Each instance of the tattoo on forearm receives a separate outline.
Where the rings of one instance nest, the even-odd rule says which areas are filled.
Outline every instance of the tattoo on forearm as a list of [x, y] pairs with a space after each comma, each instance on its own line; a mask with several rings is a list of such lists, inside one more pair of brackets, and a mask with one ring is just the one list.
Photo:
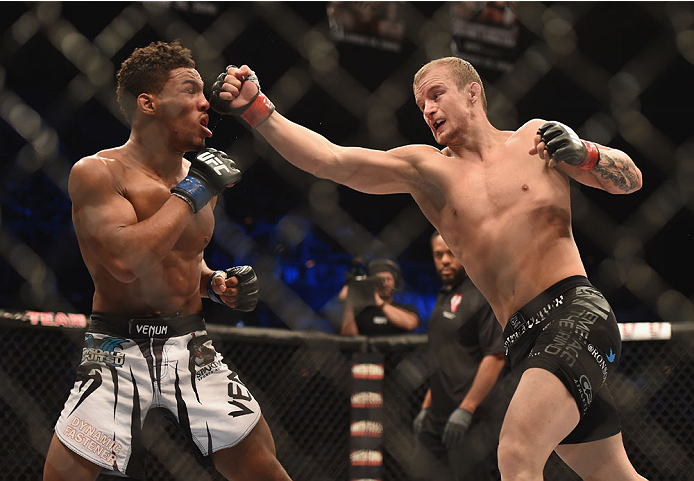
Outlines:
[[609, 186], [605, 184], [610, 184], [626, 194], [636, 189], [639, 183], [636, 167], [630, 159], [621, 157], [618, 152], [608, 150], [600, 152], [600, 160], [596, 166], [592, 171], [600, 183], [604, 188]]

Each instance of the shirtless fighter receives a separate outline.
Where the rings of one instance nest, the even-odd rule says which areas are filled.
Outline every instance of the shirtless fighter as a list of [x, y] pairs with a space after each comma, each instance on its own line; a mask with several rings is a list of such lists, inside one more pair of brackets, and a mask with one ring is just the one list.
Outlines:
[[[290, 479], [275, 456], [274, 441], [256, 400], [235, 373], [226, 366], [205, 332], [201, 296], [243, 311], [252, 311], [258, 300], [258, 282], [253, 269], [246, 265], [213, 272], [203, 260], [203, 250], [211, 239], [214, 226], [213, 208], [218, 194], [240, 180], [241, 174], [227, 154], [205, 147], [205, 139], [213, 135], [207, 127], [209, 104], [203, 94], [203, 82], [189, 51], [178, 44], [156, 43], [135, 50], [118, 72], [118, 99], [131, 124], [130, 138], [124, 145], [98, 152], [75, 163], [68, 182], [74, 225], [84, 261], [94, 281], [93, 310], [75, 383], [57, 423], [44, 466], [44, 480], [93, 481], [103, 469], [141, 478], [142, 425], [149, 408], [166, 407], [176, 418], [182, 430], [227, 479], [255, 481]], [[183, 158], [184, 152], [198, 151], [192, 163]]]
[[570, 179], [616, 194], [626, 194], [641, 188], [641, 173], [626, 153], [580, 139], [569, 127], [558, 122], [531, 120], [515, 131], [499, 131], [491, 125], [486, 114], [486, 99], [481, 79], [469, 62], [450, 57], [431, 61], [415, 75], [413, 85], [416, 102], [442, 150], [426, 145], [411, 145], [384, 151], [334, 145], [322, 136], [292, 122], [276, 112], [270, 100], [259, 89], [256, 77], [248, 66], [227, 68], [213, 85], [212, 107], [221, 113], [240, 115], [249, 126], [256, 129], [285, 159], [305, 171], [370, 194], [410, 193], [491, 305], [504, 330], [506, 356], [521, 378], [503, 423], [498, 449], [499, 467], [504, 480], [541, 480], [544, 465], [553, 450], [585, 480], [642, 480], [631, 464], [624, 449], [617, 413], [605, 383], [619, 359], [621, 342], [614, 314], [604, 296], [589, 282], [571, 231]]

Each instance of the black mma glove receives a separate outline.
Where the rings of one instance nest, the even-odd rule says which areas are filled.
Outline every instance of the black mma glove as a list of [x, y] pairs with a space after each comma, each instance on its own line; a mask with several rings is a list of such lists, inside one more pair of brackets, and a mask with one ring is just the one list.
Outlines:
[[559, 122], [551, 121], [544, 124], [538, 129], [537, 134], [541, 136], [542, 140], [545, 144], [545, 149], [549, 152], [550, 158], [554, 158], [556, 162], [563, 162], [587, 171], [592, 170], [598, 163], [600, 156], [599, 150], [595, 144], [591, 142], [581, 140], [575, 132], [569, 127]]
[[415, 436], [418, 436], [422, 430], [423, 424], [428, 412], [428, 408], [422, 408], [418, 414], [413, 421], [413, 432]]
[[458, 407], [450, 416], [444, 428], [442, 439], [443, 444], [449, 449], [451, 449], [456, 445], [461, 442], [466, 432], [470, 425], [472, 419], [473, 413], [465, 409]]
[[251, 312], [256, 306], [259, 299], [259, 286], [258, 279], [252, 267], [248, 266], [235, 266], [222, 271], [215, 271], [209, 279], [207, 292], [210, 299], [215, 302], [221, 304], [226, 305], [219, 296], [212, 290], [212, 281], [215, 276], [220, 275], [227, 279], [236, 276], [239, 282], [235, 287], [238, 291], [238, 295], [237, 306], [233, 309], [245, 312]]
[[188, 175], [178, 185], [171, 189], [171, 193], [181, 198], [187, 202], [195, 214], [201, 209], [214, 197], [220, 194], [224, 188], [232, 186], [241, 179], [241, 172], [236, 166], [235, 162], [228, 157], [226, 153], [212, 148], [206, 148], [197, 153], [191, 164]]
[[254, 73], [246, 77], [244, 81], [249, 81], [253, 83], [258, 87], [258, 91], [248, 104], [244, 106], [235, 108], [231, 108], [231, 101], [220, 99], [219, 94], [223, 91], [222, 87], [229, 68], [237, 68], [233, 65], [229, 65], [218, 77], [212, 87], [212, 94], [210, 98], [211, 109], [221, 115], [234, 115], [242, 118], [254, 129], [264, 122], [275, 110], [274, 104], [261, 92], [258, 78]]

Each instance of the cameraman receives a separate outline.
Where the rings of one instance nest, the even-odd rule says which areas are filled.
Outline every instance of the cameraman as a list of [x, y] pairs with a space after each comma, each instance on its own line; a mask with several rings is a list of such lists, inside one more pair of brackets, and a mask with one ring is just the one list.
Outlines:
[[368, 275], [355, 275], [348, 279], [340, 294], [340, 299], [344, 304], [341, 331], [341, 335], [388, 335], [408, 333], [416, 328], [419, 323], [419, 317], [414, 306], [401, 304], [393, 300], [393, 294], [401, 282], [401, 268], [394, 262], [387, 259], [375, 259], [368, 265]]

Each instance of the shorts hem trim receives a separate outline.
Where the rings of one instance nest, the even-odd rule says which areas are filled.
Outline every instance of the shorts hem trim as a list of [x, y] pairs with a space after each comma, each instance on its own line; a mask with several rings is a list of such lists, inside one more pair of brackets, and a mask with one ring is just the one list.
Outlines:
[[622, 429], [621, 428], [612, 434], [600, 435], [593, 437], [589, 437], [585, 439], [578, 442], [566, 442], [563, 439], [559, 444], [560, 446], [569, 445], [578, 445], [598, 441], [612, 437], [622, 433]]
[[[238, 444], [242, 442], [255, 427], [259, 421], [262, 413], [259, 411], [258, 415], [252, 423], [248, 427], [245, 432], [240, 435], [234, 442], [226, 445], [220, 446], [213, 446], [212, 450], [213, 451], [203, 455], [208, 457], [217, 452], [221, 450], [237, 446]], [[195, 444], [198, 445], [198, 449], [200, 449], [201, 453], [203, 452], [197, 439], [195, 439]]]
[[[85, 455], [85, 453], [79, 451], [74, 448], [71, 444], [66, 442], [63, 437], [61, 433], [56, 429], [54, 429], [54, 432], [61, 443], [76, 454], [90, 462], [108, 471], [113, 472], [117, 472], [125, 475], [126, 473], [119, 468], [118, 470], [114, 470], [112, 465], [107, 465], [103, 460], [100, 462], [92, 458]], [[125, 469], [126, 465], [122, 468]]]

